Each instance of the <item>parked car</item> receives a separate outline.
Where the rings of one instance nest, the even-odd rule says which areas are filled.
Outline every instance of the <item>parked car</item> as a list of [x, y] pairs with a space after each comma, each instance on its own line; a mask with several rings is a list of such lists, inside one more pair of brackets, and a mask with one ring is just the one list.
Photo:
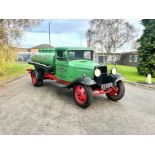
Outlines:
[[16, 61], [29, 61], [27, 60], [31, 59], [31, 54], [26, 52], [21, 52], [23, 53], [18, 53], [16, 59]]

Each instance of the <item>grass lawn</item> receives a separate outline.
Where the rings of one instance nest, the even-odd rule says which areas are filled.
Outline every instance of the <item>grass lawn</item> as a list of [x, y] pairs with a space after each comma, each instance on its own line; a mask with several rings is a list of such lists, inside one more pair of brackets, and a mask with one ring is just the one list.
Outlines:
[[5, 76], [0, 76], [0, 82], [1, 82], [5, 81], [10, 80], [21, 75], [27, 74], [26, 73], [26, 69], [29, 68], [33, 68], [33, 66], [26, 63], [20, 63], [14, 62], [16, 63], [13, 63], [9, 69], [7, 71]]
[[[33, 68], [33, 66], [26, 63], [19, 63], [16, 62], [11, 65], [11, 66], [8, 70], [5, 76], [0, 76], [0, 82], [6, 81], [12, 79], [21, 75], [27, 74], [26, 73], [26, 69], [29, 68]], [[122, 75], [125, 79], [126, 80], [132, 82], [144, 82], [146, 81], [146, 77], [144, 76], [139, 75], [138, 76], [136, 67], [120, 65], [116, 65], [118, 73]], [[108, 70], [109, 70], [114, 67], [115, 67], [114, 65], [110, 64], [108, 66]], [[152, 78], [152, 82], [155, 83], [155, 78]]]
[[[144, 76], [138, 75], [137, 70], [137, 68], [132, 66], [117, 65], [116, 65], [118, 73], [122, 75], [125, 79], [126, 80], [132, 82], [144, 82], [146, 81], [146, 77]], [[109, 64], [108, 66], [108, 70], [109, 70], [114, 67], [115, 67], [115, 65]], [[152, 82], [155, 83], [155, 78], [152, 78]]]

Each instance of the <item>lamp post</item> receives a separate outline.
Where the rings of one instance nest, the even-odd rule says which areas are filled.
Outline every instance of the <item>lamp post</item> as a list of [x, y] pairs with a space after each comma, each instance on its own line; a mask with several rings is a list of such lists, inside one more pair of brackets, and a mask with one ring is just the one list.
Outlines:
[[51, 46], [51, 25], [50, 27], [51, 23], [50, 21], [49, 24], [49, 43]]

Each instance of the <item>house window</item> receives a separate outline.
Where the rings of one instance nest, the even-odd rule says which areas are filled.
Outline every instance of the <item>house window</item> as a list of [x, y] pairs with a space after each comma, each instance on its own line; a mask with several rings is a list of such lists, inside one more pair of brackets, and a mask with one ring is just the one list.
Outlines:
[[117, 62], [119, 61], [119, 55], [114, 55], [114, 59], [116, 63]]
[[108, 61], [111, 62], [113, 59], [112, 55], [109, 55], [108, 57]]
[[138, 60], [138, 55], [135, 55], [134, 58], [134, 62], [137, 62]]
[[103, 56], [99, 56], [98, 59], [98, 63], [103, 63]]
[[132, 55], [129, 55], [129, 62], [132, 62]]

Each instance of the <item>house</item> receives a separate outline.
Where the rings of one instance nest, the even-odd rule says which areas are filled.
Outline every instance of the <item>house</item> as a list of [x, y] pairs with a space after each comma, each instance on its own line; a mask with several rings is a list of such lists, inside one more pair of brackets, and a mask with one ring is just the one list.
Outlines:
[[131, 66], [137, 66], [139, 61], [138, 58], [139, 60], [138, 55], [138, 51], [134, 50], [136, 51], [125, 52], [127, 53], [121, 53], [121, 56], [119, 64]]
[[119, 53], [114, 53], [116, 54], [111, 53], [107, 53], [95, 52], [95, 58], [94, 58], [97, 63], [105, 64], [108, 63], [112, 63], [116, 62], [114, 63], [118, 64], [132, 66], [137, 66], [138, 64], [138, 51], [136, 50], [132, 50], [134, 51]]
[[26, 49], [28, 48], [16, 48], [17, 56], [16, 57], [16, 61], [26, 61], [32, 58], [30, 57], [37, 52], [40, 50], [38, 49], [45, 48], [52, 48], [54, 47], [48, 44], [41, 44], [36, 46]]
[[102, 64], [111, 63], [113, 63], [115, 60], [115, 63], [119, 63], [120, 62], [121, 54], [119, 53], [114, 53], [116, 54], [110, 53], [95, 53], [95, 57], [94, 58], [95, 62]]
[[54, 48], [52, 45], [48, 44], [41, 44], [36, 46], [35, 46], [28, 49], [28, 52], [38, 52], [40, 50], [38, 49], [45, 48]]
[[15, 47], [15, 51], [18, 53], [23, 52], [28, 52], [28, 49], [26, 48], [19, 47]]

